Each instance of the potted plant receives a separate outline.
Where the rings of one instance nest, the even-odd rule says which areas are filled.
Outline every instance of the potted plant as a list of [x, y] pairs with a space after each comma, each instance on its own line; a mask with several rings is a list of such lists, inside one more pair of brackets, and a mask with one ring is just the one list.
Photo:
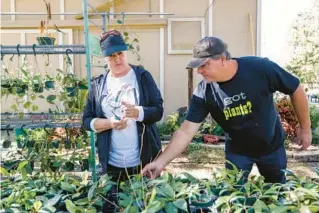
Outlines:
[[35, 75], [32, 80], [33, 86], [32, 84], [32, 88], [33, 92], [38, 93], [42, 93], [43, 91], [43, 84], [42, 79], [40, 74], [36, 75]]
[[17, 78], [13, 80], [13, 85], [15, 89], [16, 94], [20, 95], [24, 95], [26, 92], [28, 88], [28, 83], [23, 79], [19, 79]]
[[41, 19], [40, 26], [40, 34], [42, 35], [36, 38], [38, 42], [39, 45], [54, 45], [56, 40], [54, 36], [54, 34], [48, 32], [48, 26], [49, 22], [51, 19], [51, 11], [50, 2], [47, 2], [45, 1], [47, 12], [47, 19], [46, 21], [42, 21]]
[[68, 74], [64, 77], [63, 81], [63, 85], [65, 85], [65, 90], [66, 92], [69, 97], [73, 97], [77, 95], [78, 86], [78, 82], [79, 82], [77, 78], [76, 78], [74, 74]]

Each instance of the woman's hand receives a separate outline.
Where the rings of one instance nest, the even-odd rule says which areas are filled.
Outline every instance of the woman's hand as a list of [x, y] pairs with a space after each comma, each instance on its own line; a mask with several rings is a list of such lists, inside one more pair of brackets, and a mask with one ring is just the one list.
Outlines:
[[136, 105], [132, 104], [131, 104], [128, 102], [122, 101], [123, 111], [124, 117], [129, 118], [137, 119], [139, 115], [139, 111]]
[[110, 120], [112, 129], [119, 130], [125, 129], [127, 127], [127, 123], [128, 119], [126, 118], [125, 117], [120, 120], [118, 120], [114, 117], [110, 118]]

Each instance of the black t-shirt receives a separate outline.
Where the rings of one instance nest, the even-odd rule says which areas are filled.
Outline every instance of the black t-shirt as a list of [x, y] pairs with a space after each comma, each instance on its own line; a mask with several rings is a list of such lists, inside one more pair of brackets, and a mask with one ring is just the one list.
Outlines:
[[276, 149], [284, 143], [285, 135], [273, 99], [273, 93], [277, 91], [290, 95], [296, 90], [299, 84], [299, 80], [295, 77], [273, 62], [265, 58], [253, 57], [234, 58], [238, 63], [238, 69], [234, 77], [230, 81], [219, 83], [215, 82], [207, 84], [204, 80], [199, 83], [193, 94], [186, 120], [197, 123], [203, 122], [209, 112], [220, 126], [228, 133], [229, 137], [226, 141], [226, 152], [229, 151], [254, 157], [267, 154]]

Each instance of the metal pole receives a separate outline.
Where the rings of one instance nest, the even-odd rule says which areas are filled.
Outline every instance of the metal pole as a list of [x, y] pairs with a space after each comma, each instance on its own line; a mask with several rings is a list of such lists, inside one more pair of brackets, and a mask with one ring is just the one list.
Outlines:
[[[175, 15], [172, 13], [156, 13], [138, 12], [124, 12], [122, 13], [118, 12], [114, 13], [104, 12], [102, 13], [95, 12], [91, 13], [87, 13], [87, 15], [126, 15], [124, 16], [131, 15]], [[1, 12], [0, 15], [47, 15], [47, 13], [43, 13], [37, 12], [39, 13], [27, 12]], [[75, 12], [71, 12], [67, 13], [51, 13], [51, 15], [82, 15], [81, 13]]]
[[[87, 72], [88, 88], [90, 91], [91, 85], [91, 66], [90, 59], [89, 40], [89, 34], [88, 15], [87, 0], [83, 0], [83, 8], [84, 28], [85, 39], [86, 55], [86, 66]], [[97, 177], [96, 176], [96, 164], [95, 159], [96, 155], [94, 138], [94, 134], [91, 130], [90, 134], [91, 154], [92, 155], [91, 158], [93, 158], [91, 162], [92, 162], [91, 169], [92, 167], [92, 177], [93, 181], [96, 181]]]

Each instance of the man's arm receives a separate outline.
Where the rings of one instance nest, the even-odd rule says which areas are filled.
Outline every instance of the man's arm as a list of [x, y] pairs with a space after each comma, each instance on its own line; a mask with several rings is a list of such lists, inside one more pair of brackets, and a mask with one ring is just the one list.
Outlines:
[[298, 119], [300, 124], [300, 128], [303, 130], [309, 130], [311, 129], [311, 125], [309, 107], [308, 100], [304, 91], [300, 84], [291, 96], [290, 95], [291, 101]]
[[171, 141], [165, 150], [159, 157], [156, 161], [162, 169], [187, 148], [188, 144], [189, 144], [199, 128], [201, 124], [202, 123], [196, 123], [185, 120], [181, 126], [174, 134], [171, 140]]
[[297, 88], [290, 97], [291, 97], [291, 101], [298, 119], [300, 124], [300, 127], [297, 132], [297, 141], [296, 141], [300, 146], [301, 144], [301, 150], [306, 150], [311, 144], [312, 140], [311, 123], [310, 118], [308, 101], [304, 91], [300, 84]]

